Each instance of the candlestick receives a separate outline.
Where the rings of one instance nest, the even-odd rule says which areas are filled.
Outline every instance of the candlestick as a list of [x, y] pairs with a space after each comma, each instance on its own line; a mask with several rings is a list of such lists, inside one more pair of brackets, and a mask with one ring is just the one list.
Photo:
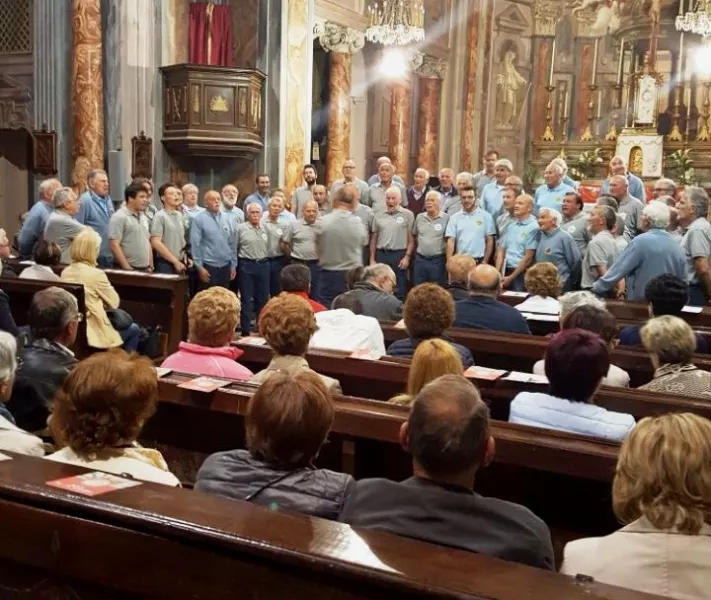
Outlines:
[[689, 87], [685, 89], [684, 96], [684, 102], [686, 106], [687, 114], [685, 130], [685, 137], [688, 142], [689, 140], [690, 126], [691, 118], [690, 120], [691, 110], [691, 88]]
[[556, 49], [556, 38], [554, 37], [553, 39], [551, 57], [549, 76], [548, 86], [553, 86], [554, 72], [554, 68]]
[[625, 43], [625, 39], [622, 37], [620, 45], [620, 53], [618, 65], [617, 80], [617, 85], [622, 86], [623, 70], [624, 59]]
[[551, 126], [552, 116], [552, 94], [556, 87], [549, 85], [545, 87], [548, 92], [548, 99], [546, 105], [546, 127], [541, 137], [541, 141], [554, 141], [554, 136], [553, 131]]
[[600, 37], [595, 38], [594, 50], [593, 57], [592, 72], [590, 85], [595, 85], [597, 72], [598, 54]]
[[585, 142], [593, 141], [592, 126], [595, 112], [595, 101], [594, 99], [597, 88], [593, 83], [589, 87], [589, 99], [587, 117], [588, 122], [584, 131], [580, 138], [580, 141]]
[[703, 109], [701, 121], [702, 125], [697, 134], [696, 141], [709, 141], [711, 138], [709, 126], [710, 125], [709, 121], [711, 116], [711, 102], [710, 98], [711, 90], [711, 81], [707, 81], [703, 84], [706, 89], [704, 102], [703, 103]]

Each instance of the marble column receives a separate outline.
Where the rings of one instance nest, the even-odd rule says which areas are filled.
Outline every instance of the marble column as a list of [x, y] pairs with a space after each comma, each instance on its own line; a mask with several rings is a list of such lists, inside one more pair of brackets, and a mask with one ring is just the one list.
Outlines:
[[401, 79], [392, 83], [391, 90], [391, 99], [390, 122], [388, 145], [388, 153], [395, 168], [395, 173], [401, 176], [404, 182], [408, 182], [410, 138], [410, 123], [412, 88], [410, 77], [406, 75]]
[[315, 27], [315, 33], [323, 49], [329, 53], [328, 104], [328, 119], [326, 161], [326, 184], [329, 185], [342, 176], [342, 165], [349, 156], [351, 111], [351, 55], [364, 47], [364, 33], [332, 23], [326, 22]]
[[[483, 64], [483, 70], [481, 88], [484, 92], [482, 94], [482, 100], [479, 124], [479, 142], [477, 155], [479, 161], [483, 156], [487, 148], [488, 128], [489, 101], [491, 94], [487, 92], [490, 90], [491, 74], [493, 30], [494, 0], [483, 0], [486, 7], [484, 23]], [[475, 170], [473, 164], [471, 169]]]
[[416, 71], [419, 77], [418, 143], [417, 167], [425, 168], [431, 173], [436, 173], [438, 166], [438, 123], [440, 108], [442, 81], [445, 75], [446, 63], [443, 59], [425, 55], [422, 64]]
[[480, 8], [478, 0], [471, 0], [470, 5], [470, 14], [467, 23], [467, 55], [466, 62], [464, 111], [460, 153], [460, 169], [464, 171], [470, 171], [474, 169], [473, 160], [474, 130], [474, 121], [476, 97], [476, 86], [478, 69], [479, 47]]
[[100, 0], [72, 0], [73, 57], [72, 72], [72, 112], [73, 140], [71, 185], [78, 191], [85, 191], [87, 174], [90, 170], [104, 167], [103, 128], [102, 44]]

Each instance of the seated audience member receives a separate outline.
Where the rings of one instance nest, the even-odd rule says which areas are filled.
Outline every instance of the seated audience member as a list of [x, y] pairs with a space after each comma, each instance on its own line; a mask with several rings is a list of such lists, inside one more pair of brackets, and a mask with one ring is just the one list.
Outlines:
[[336, 297], [333, 302], [333, 309], [314, 314], [318, 328], [313, 335], [309, 344], [310, 348], [348, 351], [367, 350], [370, 355], [378, 358], [385, 354], [384, 336], [380, 325], [377, 319], [362, 314], [362, 306], [357, 298], [344, 293]]
[[54, 208], [47, 221], [44, 232], [44, 240], [50, 243], [56, 243], [60, 249], [61, 255], [61, 264], [70, 264], [70, 244], [76, 236], [85, 227], [74, 218], [79, 211], [80, 207], [79, 199], [75, 191], [69, 187], [62, 187], [53, 193], [52, 202]]
[[108, 317], [107, 309], [118, 309], [120, 302], [118, 294], [110, 282], [105, 272], [96, 267], [101, 247], [101, 238], [93, 229], [87, 228], [77, 235], [71, 246], [71, 264], [61, 272], [61, 281], [84, 284], [85, 293], [87, 340], [90, 347], [104, 349], [121, 346], [128, 351], [135, 351], [138, 345], [140, 330], [134, 322], [120, 330], [115, 329]]
[[636, 423], [632, 415], [610, 411], [593, 404], [592, 400], [609, 369], [610, 363], [609, 348], [598, 334], [579, 329], [567, 329], [550, 338], [545, 357], [545, 374], [549, 381], [549, 393], [531, 392], [519, 392], [510, 405], [510, 422], [523, 424], [616, 440], [622, 440]]
[[338, 518], [345, 501], [355, 484], [351, 475], [313, 467], [314, 463], [328, 435], [335, 413], [331, 395], [318, 375], [307, 370], [295, 373], [277, 373], [266, 381], [249, 400], [245, 418], [246, 448], [216, 453], [208, 457], [198, 472], [195, 489], [201, 492], [252, 502], [264, 506], [334, 520]]
[[354, 268], [347, 271], [345, 277], [345, 291], [349, 291], [354, 289], [355, 284], [363, 281], [366, 269], [362, 265]]
[[3, 259], [8, 259], [11, 255], [11, 245], [4, 229], [0, 228], [0, 274], [4, 277], [17, 277], [13, 270], [3, 263]]
[[301, 264], [291, 264], [282, 269], [280, 275], [280, 285], [281, 291], [300, 297], [307, 301], [315, 313], [327, 310], [323, 305], [309, 297], [311, 290], [311, 272], [308, 266]]
[[21, 335], [10, 309], [9, 298], [5, 291], [0, 289], [0, 331], [4, 331], [9, 333], [14, 336]]
[[490, 265], [482, 264], [469, 272], [469, 298], [455, 302], [455, 315], [454, 326], [459, 327], [465, 327], [484, 330], [526, 334], [531, 333], [525, 319], [518, 310], [496, 299], [502, 288], [500, 273]]
[[17, 368], [17, 345], [15, 337], [6, 332], [0, 332], [0, 450], [4, 450], [32, 456], [44, 456], [44, 446], [42, 440], [18, 427], [15, 423], [13, 416], [4, 404], [10, 398]]
[[146, 420], [154, 413], [158, 397], [157, 375], [149, 360], [117, 350], [95, 354], [79, 363], [65, 380], [53, 401], [50, 428], [56, 442], [61, 449], [46, 458], [58, 462], [72, 464], [120, 475], [127, 474], [136, 479], [178, 487], [179, 481], [168, 469], [166, 462], [159, 451], [141, 447], [136, 441]]
[[352, 290], [346, 293], [358, 299], [362, 306], [364, 315], [373, 317], [380, 321], [398, 321], [402, 315], [402, 303], [394, 294], [396, 283], [396, 276], [392, 268], [385, 264], [377, 263], [366, 268], [362, 281], [354, 283]]
[[30, 304], [28, 317], [31, 339], [24, 349], [22, 363], [17, 371], [12, 395], [6, 406], [13, 415], [17, 424], [25, 430], [36, 432], [44, 430], [46, 426], [50, 403], [55, 394], [77, 362], [71, 348], [75, 342], [79, 323], [83, 316], [79, 314], [77, 301], [74, 296], [65, 290], [57, 287], [49, 287], [35, 293]]
[[448, 342], [459, 355], [462, 363], [466, 369], [474, 364], [473, 358], [469, 349], [453, 342], [446, 336], [446, 330], [452, 326], [454, 319], [454, 302], [446, 290], [433, 283], [424, 283], [413, 288], [405, 300], [403, 311], [404, 325], [410, 337], [393, 342], [388, 349], [389, 356], [412, 357], [420, 343], [425, 340], [437, 338]]
[[188, 307], [188, 342], [180, 342], [178, 351], [165, 359], [161, 366], [179, 371], [208, 376], [215, 376], [238, 380], [249, 380], [253, 375], [251, 371], [235, 361], [243, 354], [242, 350], [230, 345], [240, 318], [240, 302], [234, 293], [220, 286], [214, 286], [198, 293], [191, 301]]
[[[645, 299], [649, 306], [649, 317], [657, 317], [667, 315], [682, 317], [682, 310], [688, 301], [688, 283], [675, 275], [660, 275], [649, 281], [645, 288]], [[618, 334], [619, 344], [629, 346], [642, 346], [642, 341], [640, 332], [642, 325], [624, 327]], [[695, 332], [695, 353], [708, 353], [707, 342], [701, 334]]]
[[[305, 358], [311, 337], [317, 329], [315, 317], [310, 305], [303, 299], [293, 295], [283, 293], [268, 302], [262, 311], [259, 321], [259, 331], [275, 354], [267, 368], [254, 375], [250, 381], [261, 384], [278, 371], [294, 374], [300, 371], [311, 371]], [[322, 380], [332, 394], [341, 394], [341, 384], [335, 379], [321, 375]]]
[[560, 294], [561, 284], [557, 269], [552, 263], [545, 262], [535, 264], [527, 270], [524, 276], [526, 291], [532, 295], [514, 307], [521, 312], [528, 312], [557, 315], [560, 311], [560, 305], [557, 298]]
[[418, 345], [411, 362], [408, 376], [407, 391], [390, 399], [390, 403], [402, 405], [411, 405], [417, 395], [425, 385], [441, 376], [449, 374], [456, 375], [462, 375], [464, 368], [459, 354], [453, 346], [445, 340], [435, 338], [425, 340]]
[[455, 254], [448, 260], [446, 265], [448, 280], [446, 288], [454, 301], [462, 300], [469, 297], [468, 280], [468, 275], [477, 265], [474, 258], [465, 254]]
[[[592, 304], [582, 304], [569, 313], [561, 328], [562, 330], [571, 329], [579, 329], [591, 332], [601, 337], [611, 352], [616, 346], [617, 323], [615, 317], [609, 311]], [[603, 380], [603, 385], [618, 387], [629, 387], [630, 377], [628, 373], [615, 365], [611, 364]], [[544, 360], [540, 360], [533, 366], [533, 373], [539, 375], [545, 375], [545, 365]]]
[[694, 333], [689, 325], [678, 317], [667, 315], [651, 319], [642, 328], [641, 336], [643, 344], [650, 357], [651, 362], [655, 370], [653, 380], [638, 389], [684, 396], [704, 396], [711, 399], [711, 373], [696, 367], [692, 362], [693, 355], [696, 345]]
[[598, 582], [682, 600], [708, 600], [711, 581], [708, 566], [711, 560], [711, 422], [691, 413], [661, 415], [642, 419], [622, 443], [612, 486], [612, 509], [623, 527], [609, 536], [574, 540], [566, 545], [561, 572], [572, 576], [582, 574], [592, 577]]
[[525, 507], [499, 499], [483, 497], [472, 491], [476, 471], [487, 466], [493, 460], [495, 443], [491, 435], [489, 411], [474, 385], [461, 376], [445, 375], [426, 385], [419, 393], [412, 404], [408, 420], [400, 429], [400, 444], [413, 456], [413, 477], [401, 482], [379, 479], [360, 480], [346, 502], [340, 520], [355, 527], [380, 530], [411, 538], [552, 570], [554, 561], [550, 533], [545, 523]]
[[560, 310], [559, 322], [562, 329], [566, 319], [576, 308], [586, 305], [595, 307], [606, 311], [606, 305], [604, 300], [587, 291], [575, 291], [564, 294], [559, 298]]
[[53, 243], [47, 243], [45, 240], [41, 239], [35, 246], [33, 256], [35, 264], [28, 266], [20, 273], [19, 278], [24, 279], [38, 280], [59, 281], [60, 277], [53, 271], [51, 267], [59, 265], [61, 260], [61, 252], [58, 246]]

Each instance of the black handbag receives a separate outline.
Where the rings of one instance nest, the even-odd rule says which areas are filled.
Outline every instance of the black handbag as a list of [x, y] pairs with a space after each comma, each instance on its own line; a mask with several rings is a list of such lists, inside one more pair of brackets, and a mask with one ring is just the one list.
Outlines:
[[114, 329], [119, 331], [124, 330], [131, 326], [134, 322], [132, 316], [127, 312], [119, 308], [115, 309], [110, 309], [106, 311], [109, 320]]
[[161, 338], [162, 328], [158, 324], [157, 326], [145, 328], [141, 328], [137, 350], [138, 353], [149, 358], [157, 358], [162, 355], [161, 348]]

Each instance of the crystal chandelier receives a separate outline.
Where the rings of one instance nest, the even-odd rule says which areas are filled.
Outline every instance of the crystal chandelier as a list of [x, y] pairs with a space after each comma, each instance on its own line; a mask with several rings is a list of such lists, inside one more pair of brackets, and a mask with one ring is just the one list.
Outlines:
[[711, 15], [709, 11], [711, 7], [708, 0], [698, 0], [693, 11], [689, 11], [682, 15], [681, 14], [676, 17], [675, 26], [678, 31], [691, 32], [702, 36], [706, 38], [711, 37]]
[[421, 42], [425, 40], [424, 21], [424, 11], [423, 0], [373, 0], [368, 7], [368, 13], [369, 25], [365, 33], [366, 38], [372, 42], [387, 45], [405, 45], [415, 42]]

